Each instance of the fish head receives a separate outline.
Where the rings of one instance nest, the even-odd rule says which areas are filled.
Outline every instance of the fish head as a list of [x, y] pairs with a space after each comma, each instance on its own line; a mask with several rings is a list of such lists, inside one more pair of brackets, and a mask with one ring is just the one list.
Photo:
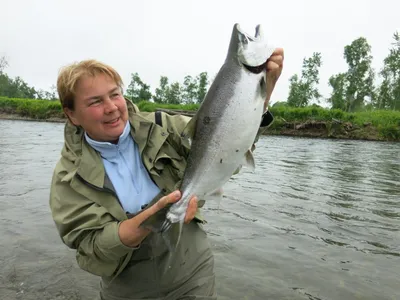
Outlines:
[[270, 45], [266, 41], [260, 24], [255, 27], [255, 34], [256, 35], [252, 36], [243, 31], [238, 23], [236, 23], [233, 28], [230, 44], [228, 52], [228, 58], [232, 58], [237, 60], [241, 64], [247, 67], [255, 68], [264, 66], [269, 58], [272, 54], [275, 49]]

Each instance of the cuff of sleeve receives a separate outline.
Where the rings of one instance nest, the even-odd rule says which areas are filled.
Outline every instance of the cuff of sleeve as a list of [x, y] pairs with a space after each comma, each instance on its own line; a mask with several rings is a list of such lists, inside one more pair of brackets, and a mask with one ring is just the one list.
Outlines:
[[274, 119], [273, 115], [272, 114], [268, 109], [262, 116], [262, 120], [260, 126], [261, 127], [266, 128], [268, 127], [273, 123]]
[[140, 245], [134, 248], [126, 246], [120, 239], [118, 231], [119, 231], [120, 222], [114, 222], [109, 224], [103, 228], [103, 231], [99, 237], [98, 242], [100, 249], [103, 249], [104, 253], [107, 257], [112, 257], [118, 259], [123, 256], [127, 254], [131, 251], [139, 249]]

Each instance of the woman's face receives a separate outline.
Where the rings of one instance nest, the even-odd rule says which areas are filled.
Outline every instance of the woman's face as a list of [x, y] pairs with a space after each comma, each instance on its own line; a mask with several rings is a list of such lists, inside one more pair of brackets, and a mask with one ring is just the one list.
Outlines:
[[67, 114], [74, 125], [82, 127], [92, 139], [99, 141], [116, 143], [123, 131], [128, 120], [128, 112], [126, 102], [122, 94], [120, 87], [108, 76], [104, 74], [99, 74], [93, 77], [84, 77], [79, 80], [77, 85], [76, 94], [74, 100], [74, 110], [66, 109]]

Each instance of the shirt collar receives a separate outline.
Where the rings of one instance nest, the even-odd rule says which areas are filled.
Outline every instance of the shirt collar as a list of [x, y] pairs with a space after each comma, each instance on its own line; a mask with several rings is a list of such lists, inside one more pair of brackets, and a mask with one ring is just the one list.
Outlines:
[[103, 142], [97, 141], [93, 139], [88, 136], [87, 132], [84, 133], [84, 136], [89, 145], [99, 152], [101, 156], [107, 159], [111, 159], [117, 156], [119, 148], [121, 151], [127, 148], [129, 144], [130, 123], [128, 119], [127, 121], [124, 130], [120, 136], [119, 137], [118, 142], [119, 143], [115, 144], [108, 142]]

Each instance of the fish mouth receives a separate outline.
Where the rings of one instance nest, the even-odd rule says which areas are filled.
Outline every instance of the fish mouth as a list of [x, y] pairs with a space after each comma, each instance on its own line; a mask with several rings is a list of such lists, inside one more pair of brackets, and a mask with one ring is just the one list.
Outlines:
[[243, 41], [242, 42], [246, 43], [246, 39], [251, 42], [254, 42], [258, 40], [262, 39], [262, 33], [261, 26], [259, 23], [255, 28], [255, 33], [254, 37], [249, 34], [242, 29], [240, 25], [241, 24], [236, 23], [235, 25], [236, 31], [237, 31], [239, 35], [239, 39]]
[[269, 58], [273, 54], [274, 49], [267, 41], [264, 37], [264, 35], [261, 24], [258, 24], [255, 28], [255, 32], [254, 36], [251, 35], [245, 32], [237, 22], [234, 27], [234, 30], [232, 38], [232, 43], [236, 44], [236, 46], [232, 46], [231, 50], [245, 69], [251, 73], [255, 74], [259, 74], [266, 70], [266, 65]]
[[267, 61], [262, 64], [258, 66], [250, 66], [243, 63], [242, 64], [248, 71], [254, 74], [259, 74], [263, 71], [266, 70], [267, 62]]

